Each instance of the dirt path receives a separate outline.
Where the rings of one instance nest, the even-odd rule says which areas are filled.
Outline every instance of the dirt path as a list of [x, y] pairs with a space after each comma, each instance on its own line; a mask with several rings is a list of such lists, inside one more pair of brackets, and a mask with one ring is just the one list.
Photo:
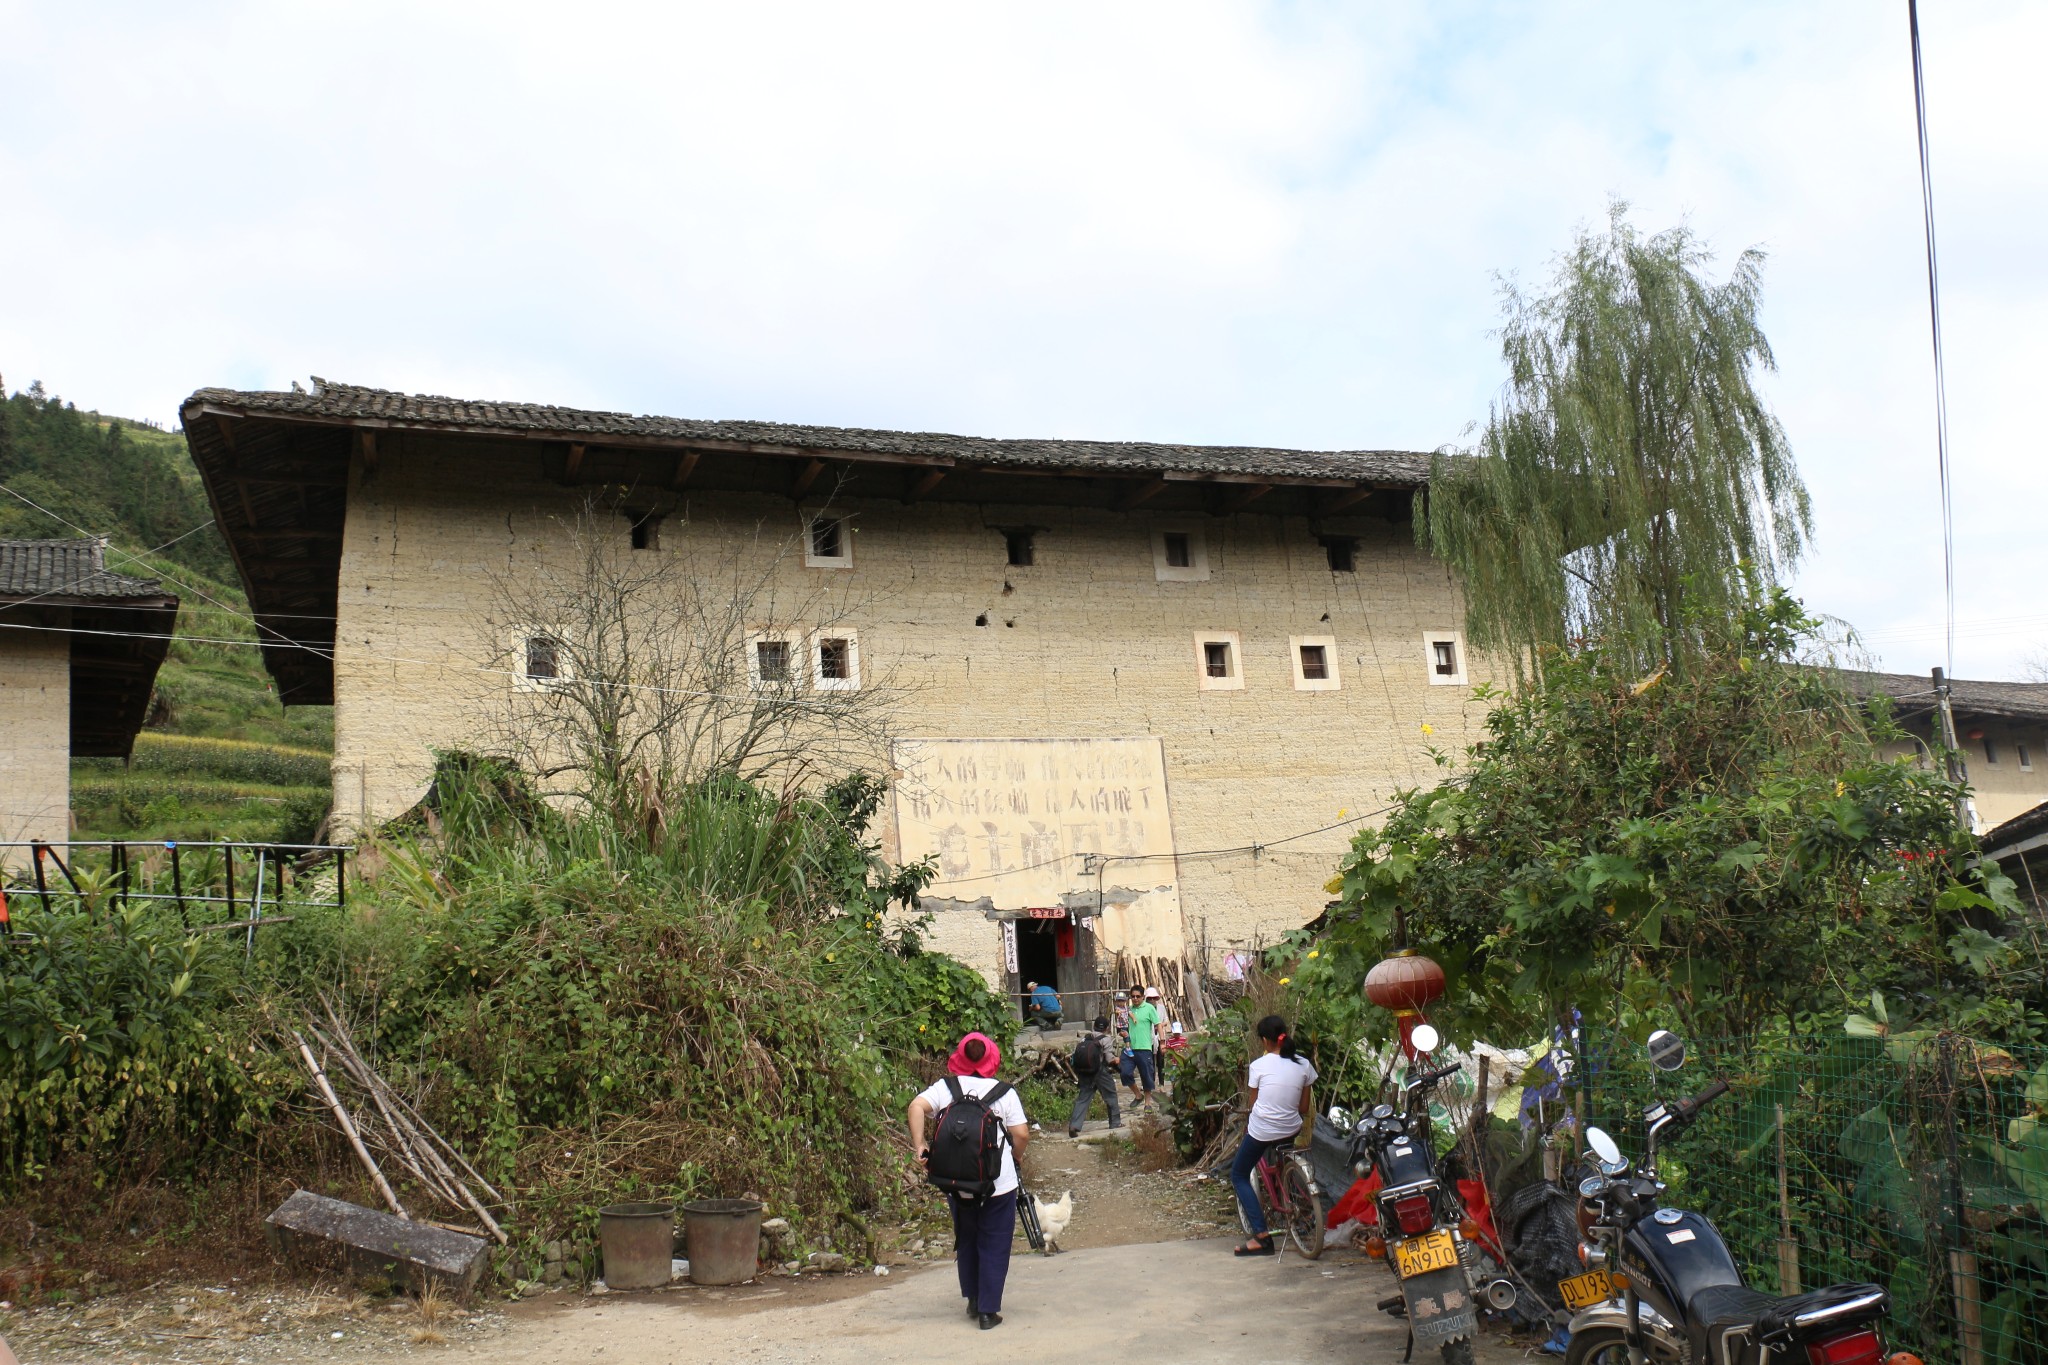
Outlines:
[[[430, 1362], [439, 1359], [486, 1359], [524, 1365], [651, 1365], [722, 1359], [872, 1365], [999, 1354], [1060, 1358], [1135, 1347], [1147, 1358], [1195, 1362], [1293, 1359], [1394, 1364], [1406, 1340], [1402, 1328], [1373, 1309], [1393, 1285], [1383, 1266], [1343, 1247], [1311, 1263], [1291, 1255], [1245, 1262], [1229, 1255], [1236, 1214], [1226, 1188], [1177, 1169], [1146, 1171], [1147, 1155], [1126, 1138], [1075, 1142], [1058, 1132], [1037, 1139], [1025, 1156], [1025, 1181], [1051, 1199], [1071, 1190], [1075, 1210], [1056, 1257], [1030, 1255], [1019, 1238], [1001, 1328], [984, 1337], [963, 1314], [941, 1213], [895, 1233], [883, 1258], [889, 1274], [773, 1276], [728, 1290], [679, 1286], [648, 1294], [556, 1294], [464, 1311], [401, 1300], [383, 1305], [317, 1288], [181, 1287], [121, 1296], [2, 1321], [24, 1363], [137, 1361], [229, 1365], [292, 1361]], [[1490, 1339], [1479, 1350], [1483, 1365], [1523, 1358], [1520, 1350]]]

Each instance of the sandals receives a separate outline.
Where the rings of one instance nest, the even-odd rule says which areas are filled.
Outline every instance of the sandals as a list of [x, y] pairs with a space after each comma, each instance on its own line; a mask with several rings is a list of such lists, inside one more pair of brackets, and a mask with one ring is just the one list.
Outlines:
[[1239, 1257], [1268, 1256], [1277, 1255], [1271, 1233], [1253, 1236], [1245, 1245], [1234, 1248], [1233, 1255]]

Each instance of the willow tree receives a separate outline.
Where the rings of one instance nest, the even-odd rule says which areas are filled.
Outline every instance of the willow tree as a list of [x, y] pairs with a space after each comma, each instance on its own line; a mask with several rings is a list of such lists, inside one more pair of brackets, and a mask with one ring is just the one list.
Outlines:
[[1610, 659], [1628, 659], [1648, 670], [1683, 662], [1701, 646], [1703, 623], [1733, 620], [1756, 592], [1782, 581], [1812, 533], [1809, 501], [1781, 427], [1756, 388], [1759, 375], [1776, 367], [1757, 317], [1763, 251], [1745, 250], [1724, 283], [1708, 278], [1711, 252], [1684, 226], [1645, 238], [1626, 221], [1626, 204], [1614, 204], [1604, 232], [1582, 231], [1542, 293], [1503, 284], [1502, 352], [1510, 374], [1476, 450], [1437, 458], [1417, 537], [1462, 577], [1469, 643], [1524, 668], [1541, 668], [1546, 649], [1598, 638]]

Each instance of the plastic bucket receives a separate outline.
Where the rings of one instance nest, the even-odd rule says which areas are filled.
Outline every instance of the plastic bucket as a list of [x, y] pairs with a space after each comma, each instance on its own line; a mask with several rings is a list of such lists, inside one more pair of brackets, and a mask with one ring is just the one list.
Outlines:
[[763, 1205], [755, 1200], [714, 1199], [689, 1202], [683, 1208], [690, 1281], [700, 1285], [732, 1285], [752, 1279], [756, 1274]]
[[650, 1289], [667, 1285], [671, 1277], [674, 1208], [670, 1204], [630, 1203], [601, 1208], [599, 1236], [605, 1286], [614, 1290]]

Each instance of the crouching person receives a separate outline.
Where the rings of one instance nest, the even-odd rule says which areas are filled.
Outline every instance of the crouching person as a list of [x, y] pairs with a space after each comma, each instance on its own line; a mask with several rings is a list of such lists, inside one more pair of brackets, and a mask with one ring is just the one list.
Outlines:
[[[979, 1032], [966, 1035], [948, 1060], [948, 1077], [921, 1092], [908, 1106], [907, 1121], [914, 1152], [932, 1184], [947, 1194], [952, 1216], [959, 1281], [968, 1312], [985, 1331], [998, 1325], [1016, 1220], [1019, 1179], [1016, 1161], [1028, 1142], [1028, 1123], [1023, 1107], [1010, 1086], [993, 1078], [1001, 1060], [996, 1044]], [[928, 1137], [927, 1126], [935, 1113], [938, 1121]]]

